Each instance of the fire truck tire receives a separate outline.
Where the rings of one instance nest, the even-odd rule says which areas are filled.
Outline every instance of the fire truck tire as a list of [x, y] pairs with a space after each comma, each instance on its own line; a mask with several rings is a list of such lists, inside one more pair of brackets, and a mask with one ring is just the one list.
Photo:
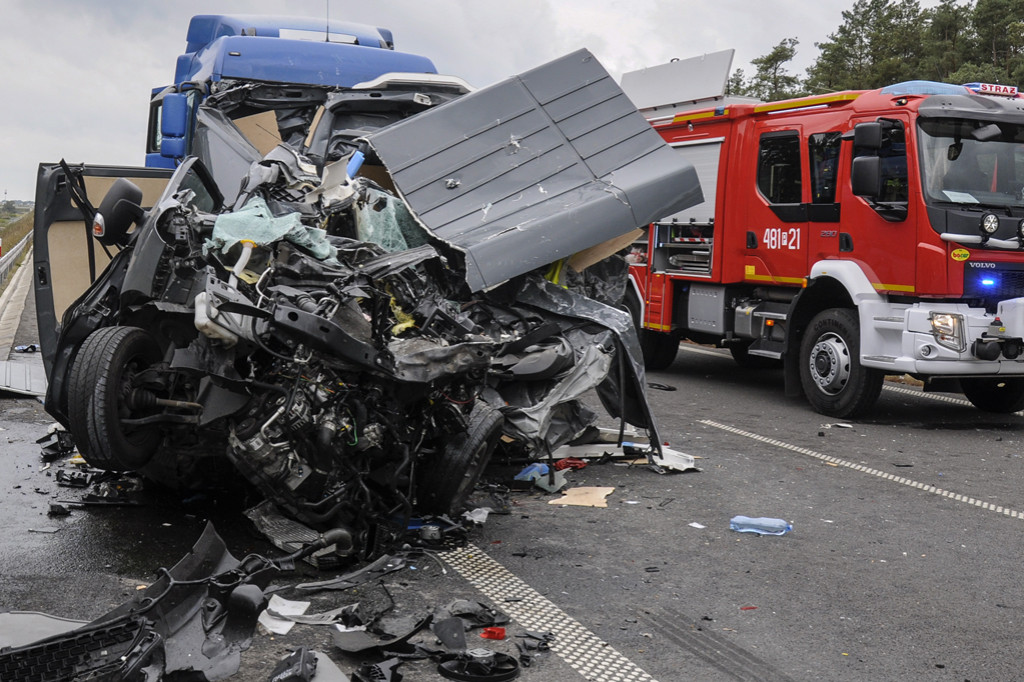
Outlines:
[[158, 346], [149, 334], [137, 327], [115, 327], [99, 328], [86, 338], [76, 355], [69, 379], [69, 419], [72, 435], [89, 464], [101, 469], [117, 471], [134, 471], [147, 464], [161, 441], [161, 433], [155, 426], [125, 427], [120, 420], [131, 415], [124, 397], [131, 391], [136, 375], [160, 359]]
[[501, 434], [504, 417], [499, 411], [482, 402], [478, 402], [471, 413], [466, 431], [455, 435], [449, 440], [437, 461], [425, 465], [417, 480], [419, 510], [434, 514], [446, 514], [455, 519], [478, 482], [492, 455]]
[[678, 352], [679, 340], [675, 335], [642, 330], [640, 334], [640, 341], [645, 367], [654, 370], [660, 370], [669, 367], [675, 359]]
[[801, 341], [799, 357], [801, 384], [808, 401], [817, 412], [837, 418], [850, 418], [864, 414], [874, 405], [881, 391], [884, 375], [881, 370], [863, 367], [859, 360], [859, 324], [856, 310], [835, 308], [823, 311], [813, 318]]
[[625, 305], [633, 320], [638, 337], [644, 362], [645, 368], [653, 370], [660, 370], [669, 367], [673, 362], [678, 352], [679, 344], [679, 339], [673, 334], [650, 331], [641, 327], [640, 314], [641, 306], [634, 293], [630, 287], [625, 297]]
[[745, 342], [745, 343], [730, 345], [729, 348], [731, 355], [738, 366], [745, 369], [776, 369], [782, 366], [781, 360], [757, 355], [752, 355], [748, 352], [751, 342]]
[[964, 394], [971, 403], [980, 410], [993, 413], [1010, 414], [1024, 409], [1024, 379], [1016, 378], [961, 378], [960, 383]]

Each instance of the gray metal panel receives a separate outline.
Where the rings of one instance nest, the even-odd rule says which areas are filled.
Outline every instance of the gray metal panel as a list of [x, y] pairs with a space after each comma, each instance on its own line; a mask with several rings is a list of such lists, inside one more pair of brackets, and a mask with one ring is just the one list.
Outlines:
[[721, 154], [722, 141], [691, 145], [675, 147], [674, 150], [694, 166], [699, 179], [704, 199], [701, 203], [696, 204], [663, 219], [667, 221], [675, 219], [681, 222], [689, 222], [691, 218], [698, 223], [708, 223], [714, 218], [715, 212], [718, 173]]
[[623, 74], [622, 79], [622, 88], [638, 109], [645, 109], [695, 101], [719, 98], [724, 95], [735, 50], [729, 49], [683, 60], [679, 60]]
[[620, 235], [701, 200], [699, 182], [693, 167], [668, 148], [593, 56], [584, 49], [374, 133], [368, 139], [412, 211], [435, 236], [466, 253], [467, 282], [474, 291], [484, 289]]
[[690, 288], [688, 300], [688, 326], [690, 330], [721, 334], [725, 332], [726, 311], [726, 291], [724, 287], [717, 285], [709, 285], [693, 284]]
[[0, 361], [0, 393], [8, 392], [31, 396], [43, 396], [46, 392], [46, 379], [44, 369], [41, 360], [37, 362]]

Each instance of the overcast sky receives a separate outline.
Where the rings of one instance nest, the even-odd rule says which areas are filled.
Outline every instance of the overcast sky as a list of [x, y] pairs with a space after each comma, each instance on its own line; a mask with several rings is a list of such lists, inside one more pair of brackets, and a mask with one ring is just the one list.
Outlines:
[[[226, 13], [307, 15], [323, 17], [328, 4], [323, 0], [0, 0], [7, 32], [0, 45], [6, 83], [0, 105], [0, 189], [10, 199], [33, 199], [37, 164], [65, 158], [72, 163], [142, 166], [150, 89], [172, 81], [176, 57], [184, 51], [187, 26], [191, 15]], [[397, 49], [429, 56], [441, 73], [459, 75], [478, 88], [526, 70], [581, 47], [589, 48], [617, 79], [626, 71], [729, 48], [737, 49], [733, 65], [751, 74], [750, 60], [766, 53], [783, 38], [794, 37], [800, 41], [793, 71], [802, 75], [818, 54], [814, 45], [835, 31], [853, 0], [674, 0], [362, 0], [329, 0], [329, 18], [386, 27], [393, 31]]]

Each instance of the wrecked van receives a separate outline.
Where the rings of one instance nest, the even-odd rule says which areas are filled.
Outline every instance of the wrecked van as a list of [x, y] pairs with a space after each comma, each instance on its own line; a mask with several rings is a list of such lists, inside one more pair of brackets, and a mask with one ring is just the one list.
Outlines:
[[[624, 264], [604, 260], [635, 228], [701, 200], [695, 171], [663, 143], [592, 55], [582, 50], [490, 87], [442, 100], [402, 95], [400, 89], [316, 92], [306, 108], [290, 101], [289, 116], [257, 96], [278, 121], [309, 121], [260, 155], [215, 98], [201, 107], [195, 154], [170, 171], [44, 164], [39, 171], [35, 233], [35, 286], [42, 353], [49, 381], [45, 409], [69, 430], [87, 462], [101, 469], [136, 472], [169, 485], [190, 485], [227, 475], [242, 477], [289, 517], [319, 531], [334, 529], [338, 555], [376, 555], [402, 535], [413, 515], [457, 515], [501, 438], [540, 458], [575, 437], [597, 418], [579, 397], [594, 388], [608, 414], [646, 430], [658, 444], [656, 425], [644, 395], [643, 368], [630, 316], [617, 305], [625, 287]], [[259, 88], [249, 84], [244, 92], [224, 91], [219, 100], [237, 104]]]

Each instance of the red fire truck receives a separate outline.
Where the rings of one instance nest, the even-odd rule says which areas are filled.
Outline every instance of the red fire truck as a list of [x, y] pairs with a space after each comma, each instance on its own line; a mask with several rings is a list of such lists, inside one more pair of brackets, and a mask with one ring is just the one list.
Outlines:
[[698, 108], [639, 106], [667, 143], [692, 160], [701, 180], [705, 202], [650, 226], [646, 240], [633, 245], [627, 303], [638, 324], [647, 367], [664, 368], [673, 363], [681, 338], [728, 347], [741, 367], [771, 362], [784, 368], [786, 395], [804, 395], [816, 411], [839, 418], [859, 416], [875, 405], [885, 375], [910, 375], [924, 381], [926, 390], [960, 391], [981, 410], [1008, 413], [1024, 409], [1024, 99], [1008, 86], [962, 86], [914, 80], [871, 91], [850, 91], [770, 103], [716, 102]]

